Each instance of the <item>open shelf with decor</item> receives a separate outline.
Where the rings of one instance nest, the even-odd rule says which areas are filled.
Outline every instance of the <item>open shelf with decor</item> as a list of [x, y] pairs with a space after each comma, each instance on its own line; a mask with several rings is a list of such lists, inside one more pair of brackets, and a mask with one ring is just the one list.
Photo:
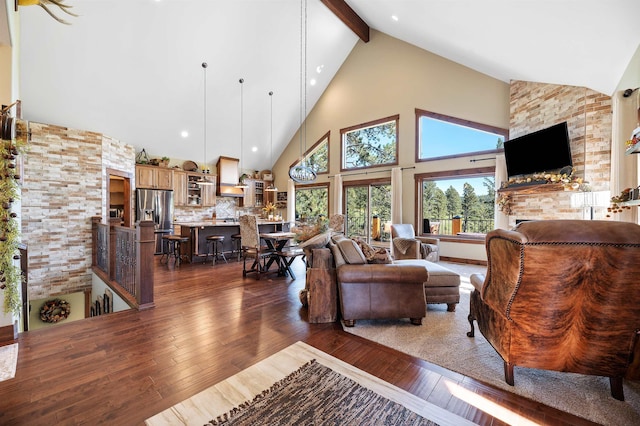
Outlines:
[[567, 191], [566, 185], [562, 183], [539, 183], [541, 184], [523, 185], [516, 185], [498, 189], [498, 193], [508, 194], [508, 193], [521, 195], [543, 193], [550, 192]]
[[618, 205], [625, 206], [640, 206], [640, 200], [630, 200], [621, 203]]

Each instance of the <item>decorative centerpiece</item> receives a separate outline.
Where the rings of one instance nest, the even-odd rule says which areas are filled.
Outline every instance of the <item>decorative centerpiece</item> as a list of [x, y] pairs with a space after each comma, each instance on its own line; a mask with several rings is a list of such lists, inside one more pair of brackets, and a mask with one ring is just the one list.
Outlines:
[[267, 202], [267, 203], [262, 209], [264, 217], [269, 220], [274, 220], [274, 216], [276, 209], [276, 205], [270, 202]]
[[304, 242], [317, 235], [328, 231], [329, 227], [329, 223], [328, 219], [324, 216], [319, 216], [315, 222], [304, 224], [300, 224], [295, 226], [292, 230], [295, 234], [294, 238], [296, 242]]

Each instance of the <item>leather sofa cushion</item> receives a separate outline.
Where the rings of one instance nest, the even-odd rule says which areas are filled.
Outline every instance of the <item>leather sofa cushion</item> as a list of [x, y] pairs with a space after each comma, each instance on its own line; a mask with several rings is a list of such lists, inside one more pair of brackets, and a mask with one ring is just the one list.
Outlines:
[[460, 284], [460, 276], [456, 273], [438, 264], [421, 259], [405, 259], [401, 260], [395, 260], [393, 264], [404, 265], [419, 265], [424, 267], [428, 271], [429, 277], [427, 285], [429, 287], [458, 287]]

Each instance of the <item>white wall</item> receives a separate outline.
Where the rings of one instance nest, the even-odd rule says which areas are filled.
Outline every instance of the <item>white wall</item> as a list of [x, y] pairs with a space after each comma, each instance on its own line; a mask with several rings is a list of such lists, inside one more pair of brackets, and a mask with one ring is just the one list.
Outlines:
[[[336, 75], [307, 118], [306, 147], [308, 148], [330, 130], [330, 176], [340, 172], [340, 129], [382, 118], [399, 114], [399, 166], [414, 166], [415, 160], [415, 108], [427, 110], [502, 128], [509, 128], [509, 84], [502, 82], [379, 32], [372, 31], [370, 43], [359, 42]], [[416, 216], [414, 175], [427, 172], [456, 170], [477, 167], [477, 163], [471, 163], [468, 158], [415, 164], [415, 169], [403, 171], [403, 222], [415, 224]], [[297, 132], [274, 166], [277, 187], [286, 189], [289, 166], [298, 160], [300, 150], [300, 136]], [[483, 245], [462, 248], [468, 259], [485, 258]], [[443, 256], [462, 257], [456, 247], [462, 244], [443, 245]], [[333, 182], [327, 175], [319, 175], [317, 182]], [[379, 173], [365, 178], [389, 177], [390, 173]], [[363, 179], [363, 176], [348, 177], [346, 171], [344, 181]], [[492, 166], [496, 161], [486, 161], [481, 166]], [[330, 201], [334, 190], [330, 184]]]

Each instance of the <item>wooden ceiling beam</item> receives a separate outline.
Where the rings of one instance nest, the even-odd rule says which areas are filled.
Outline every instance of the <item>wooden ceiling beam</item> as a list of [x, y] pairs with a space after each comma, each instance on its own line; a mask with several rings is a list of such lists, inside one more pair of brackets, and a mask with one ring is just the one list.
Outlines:
[[365, 43], [369, 42], [370, 36], [369, 38], [370, 29], [367, 23], [343, 0], [320, 0], [326, 6], [341, 20]]

